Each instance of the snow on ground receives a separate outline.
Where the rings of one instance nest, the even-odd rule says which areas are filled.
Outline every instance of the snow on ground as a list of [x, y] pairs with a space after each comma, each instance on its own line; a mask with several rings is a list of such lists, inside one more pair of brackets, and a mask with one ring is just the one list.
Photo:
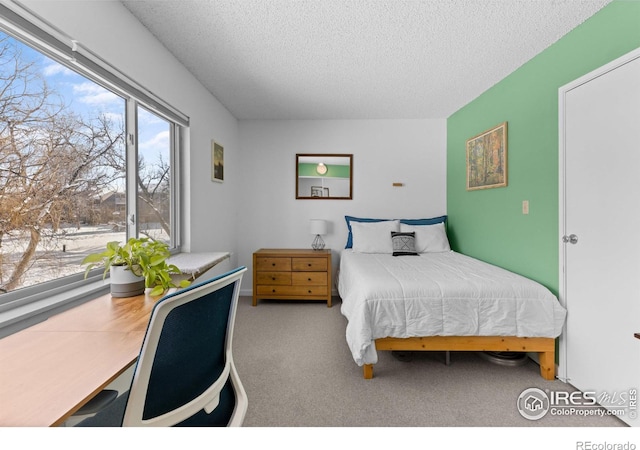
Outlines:
[[[53, 240], [49, 239], [39, 245], [37, 251], [38, 258], [26, 272], [23, 279], [22, 287], [29, 286], [53, 279], [84, 272], [85, 268], [81, 262], [87, 254], [103, 251], [107, 242], [114, 241], [124, 242], [126, 238], [126, 231], [114, 231], [114, 225], [103, 225], [101, 226], [91, 226], [69, 227], [61, 229]], [[0, 286], [6, 280], [13, 271], [13, 266], [25, 249], [28, 242], [26, 237], [16, 236], [3, 239], [0, 254], [0, 264], [2, 264], [2, 279], [0, 279]], [[149, 233], [153, 238], [167, 239], [166, 234], [161, 233], [161, 229], [156, 229]]]

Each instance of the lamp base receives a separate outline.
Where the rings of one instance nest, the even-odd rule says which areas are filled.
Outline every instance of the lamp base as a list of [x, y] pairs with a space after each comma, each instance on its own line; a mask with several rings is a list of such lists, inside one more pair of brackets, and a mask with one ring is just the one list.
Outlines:
[[324, 249], [325, 245], [325, 244], [321, 236], [318, 233], [312, 243], [312, 249], [316, 250], [320, 250]]

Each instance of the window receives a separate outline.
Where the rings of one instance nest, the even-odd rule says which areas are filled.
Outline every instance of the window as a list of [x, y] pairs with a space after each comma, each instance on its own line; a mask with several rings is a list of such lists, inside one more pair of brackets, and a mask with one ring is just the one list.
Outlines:
[[[169, 243], [171, 248], [178, 249], [178, 171], [179, 137], [185, 122], [172, 120], [173, 112], [159, 107], [160, 103], [136, 87], [129, 89], [127, 83], [80, 54], [69, 65], [54, 52], [39, 51], [0, 30], [0, 305], [84, 279], [84, 267], [80, 264], [85, 255], [102, 249], [107, 242], [143, 234]], [[51, 37], [44, 47], [62, 44]]]
[[138, 119], [138, 160], [137, 174], [139, 227], [140, 233], [171, 244], [171, 193], [172, 189], [170, 156], [171, 142], [171, 124], [162, 118], [139, 106], [137, 115]]

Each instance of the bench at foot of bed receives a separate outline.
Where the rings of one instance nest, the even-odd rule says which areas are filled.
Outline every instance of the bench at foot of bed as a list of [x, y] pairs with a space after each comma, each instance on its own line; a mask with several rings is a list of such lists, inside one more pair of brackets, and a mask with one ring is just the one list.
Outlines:
[[[540, 372], [542, 377], [547, 380], [555, 380], [555, 338], [529, 338], [494, 336], [432, 336], [430, 337], [398, 338], [384, 338], [375, 340], [376, 350], [417, 351], [498, 351], [521, 352], [537, 352], [539, 356]], [[363, 369], [364, 379], [373, 379], [373, 364], [364, 364]]]

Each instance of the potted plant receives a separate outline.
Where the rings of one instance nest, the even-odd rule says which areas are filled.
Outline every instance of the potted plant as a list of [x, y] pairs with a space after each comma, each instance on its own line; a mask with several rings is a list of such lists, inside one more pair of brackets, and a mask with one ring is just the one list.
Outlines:
[[171, 274], [177, 274], [181, 273], [178, 267], [167, 263], [170, 253], [167, 243], [144, 237], [142, 238], [131, 238], [124, 244], [114, 241], [108, 242], [105, 251], [88, 255], [83, 259], [82, 264], [87, 265], [85, 275], [96, 266], [103, 265], [104, 269], [103, 279], [110, 272], [112, 297], [127, 297], [143, 294], [146, 288], [151, 288], [150, 296], [159, 296], [170, 288], [185, 287], [191, 283], [187, 280], [182, 281], [176, 286], [171, 279]]

